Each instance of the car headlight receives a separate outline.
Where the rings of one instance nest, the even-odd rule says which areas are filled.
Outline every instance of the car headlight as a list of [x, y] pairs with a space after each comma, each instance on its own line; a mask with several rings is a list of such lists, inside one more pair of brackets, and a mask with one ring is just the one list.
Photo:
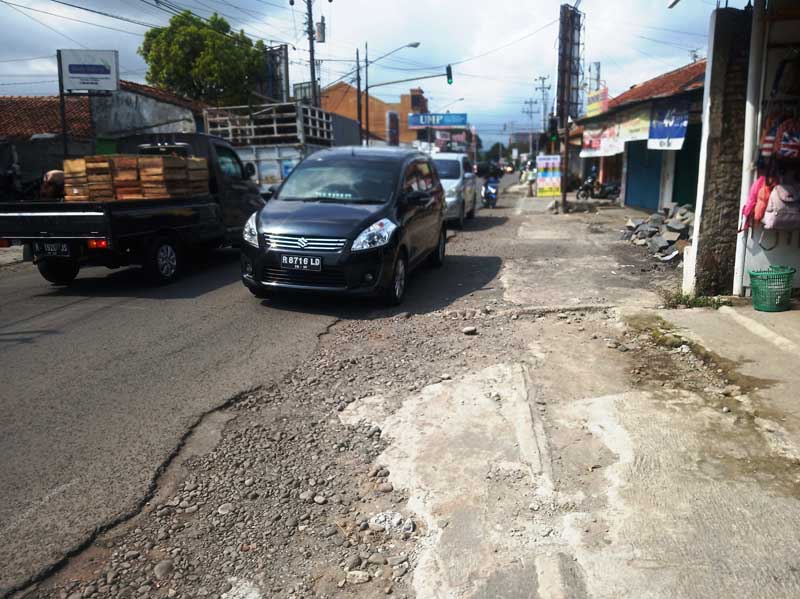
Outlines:
[[245, 242], [255, 247], [259, 247], [257, 225], [256, 223], [258, 212], [254, 212], [250, 217], [246, 223], [243, 230], [243, 237]]
[[390, 240], [393, 232], [398, 226], [390, 220], [385, 218], [371, 225], [357, 236], [353, 244], [352, 249], [354, 251], [366, 250], [386, 245]]

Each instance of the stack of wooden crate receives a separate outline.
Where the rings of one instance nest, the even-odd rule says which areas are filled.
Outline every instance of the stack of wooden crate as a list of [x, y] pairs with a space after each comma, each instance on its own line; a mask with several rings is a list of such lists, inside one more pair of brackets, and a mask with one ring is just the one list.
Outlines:
[[84, 159], [70, 159], [64, 160], [63, 166], [64, 176], [64, 197], [65, 201], [89, 201], [89, 193], [88, 180], [86, 170], [86, 163]]
[[88, 182], [89, 196], [92, 201], [109, 201], [114, 199], [114, 194], [111, 167], [111, 158], [108, 156], [88, 156], [84, 158], [86, 171]]
[[208, 163], [205, 158], [189, 157], [187, 161], [188, 178], [191, 195], [205, 195], [209, 193], [209, 176]]
[[186, 159], [174, 156], [140, 156], [138, 160], [139, 174], [143, 193], [145, 198], [163, 198], [189, 196], [190, 189]]
[[112, 165], [112, 176], [114, 192], [114, 196], [116, 200], [138, 200], [144, 198], [142, 187], [139, 177], [138, 160], [137, 156], [115, 155], [110, 157]]

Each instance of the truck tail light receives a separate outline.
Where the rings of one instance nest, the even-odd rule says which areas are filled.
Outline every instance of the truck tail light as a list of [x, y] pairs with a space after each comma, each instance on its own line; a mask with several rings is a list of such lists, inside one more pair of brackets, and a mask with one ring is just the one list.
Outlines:
[[7, 248], [11, 246], [11, 244], [10, 240], [6, 239], [0, 238], [0, 248]]
[[87, 244], [89, 249], [107, 249], [109, 246], [107, 239], [88, 239]]

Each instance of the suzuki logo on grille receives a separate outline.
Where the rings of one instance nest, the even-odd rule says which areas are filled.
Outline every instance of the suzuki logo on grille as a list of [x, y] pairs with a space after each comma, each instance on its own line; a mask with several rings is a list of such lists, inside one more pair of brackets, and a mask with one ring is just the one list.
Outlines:
[[305, 248], [308, 246], [308, 242], [304, 237], [300, 237], [297, 241], [297, 242], [300, 247], [301, 248]]

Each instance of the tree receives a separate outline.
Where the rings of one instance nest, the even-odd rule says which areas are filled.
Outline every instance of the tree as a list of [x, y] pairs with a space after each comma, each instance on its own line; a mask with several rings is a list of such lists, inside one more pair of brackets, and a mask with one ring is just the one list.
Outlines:
[[266, 48], [261, 40], [254, 44], [242, 31], [234, 33], [226, 20], [215, 13], [206, 21], [186, 11], [171, 18], [168, 27], [148, 30], [138, 52], [149, 66], [146, 79], [149, 84], [189, 97], [218, 105], [247, 103], [251, 90], [266, 79]]
[[491, 161], [497, 161], [501, 157], [505, 158], [511, 155], [507, 147], [500, 142], [496, 142], [486, 151], [484, 153], [484, 160]]

